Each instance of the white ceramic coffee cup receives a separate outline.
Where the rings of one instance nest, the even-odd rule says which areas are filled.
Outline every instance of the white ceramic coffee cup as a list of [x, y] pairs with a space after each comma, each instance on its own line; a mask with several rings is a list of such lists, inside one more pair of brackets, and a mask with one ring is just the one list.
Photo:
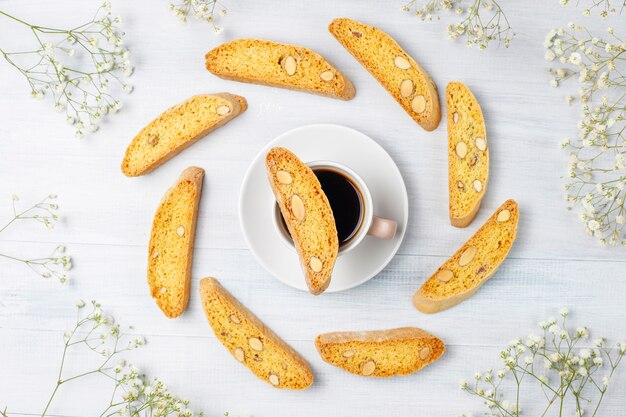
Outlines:
[[[358, 194], [361, 199], [361, 217], [357, 231], [349, 241], [341, 245], [339, 249], [339, 255], [346, 253], [358, 246], [364, 240], [365, 236], [369, 235], [380, 239], [389, 240], [394, 238], [397, 230], [397, 222], [393, 220], [378, 217], [374, 215], [375, 209], [370, 191], [366, 184], [358, 174], [348, 167], [337, 162], [331, 161], [315, 161], [306, 164], [312, 169], [327, 169], [339, 172], [349, 179], [357, 189]], [[274, 224], [278, 234], [285, 244], [295, 250], [294, 244], [289, 232], [285, 226], [280, 210], [277, 204], [273, 218]]]

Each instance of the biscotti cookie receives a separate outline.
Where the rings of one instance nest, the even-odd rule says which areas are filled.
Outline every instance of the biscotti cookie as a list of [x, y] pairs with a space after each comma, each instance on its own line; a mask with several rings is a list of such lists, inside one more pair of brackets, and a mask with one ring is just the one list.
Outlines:
[[423, 313], [435, 313], [449, 308], [460, 303], [471, 296], [492, 276], [508, 254], [515, 240], [519, 215], [518, 206], [514, 200], [506, 200], [473, 236], [424, 283], [414, 296], [413, 301], [415, 307]]
[[441, 119], [440, 105], [436, 86], [426, 71], [410, 56], [400, 47], [396, 41], [383, 31], [373, 26], [367, 25], [348, 18], [336, 18], [329, 26], [329, 30], [338, 41], [379, 81], [414, 120], [423, 128], [428, 131], [436, 129]]
[[449, 213], [451, 225], [458, 227], [466, 227], [471, 223], [477, 213], [487, 188], [489, 172], [489, 154], [485, 124], [480, 105], [466, 85], [459, 82], [452, 82], [447, 85], [446, 91], [447, 111], [448, 145], [449, 195]]
[[221, 45], [207, 53], [205, 57], [207, 70], [223, 79], [252, 83], [298, 90], [344, 100], [348, 100], [354, 97], [355, 91], [354, 87], [350, 80], [318, 53], [304, 47], [258, 39], [239, 39]]
[[443, 341], [421, 329], [412, 327], [360, 332], [339, 332], [323, 334], [316, 338], [315, 344], [319, 353], [323, 360], [354, 374], [371, 377], [386, 377], [410, 374], [437, 360], [446, 351]]
[[251, 312], [237, 300], [213, 278], [204, 278], [200, 284], [200, 293], [205, 314], [217, 338], [236, 359], [247, 367], [259, 378], [277, 388], [294, 389], [305, 389], [313, 383], [313, 375], [309, 365], [302, 357], [268, 328]]
[[314, 172], [295, 155], [285, 148], [276, 147], [271, 149], [266, 156], [266, 163], [268, 178], [272, 189], [299, 256], [309, 290], [312, 294], [317, 295], [323, 292], [330, 284], [331, 276], [337, 256], [339, 247], [337, 229], [330, 204]]
[[175, 185], [166, 192], [158, 208], [154, 217], [149, 245], [147, 278], [151, 294], [159, 307], [167, 317], [172, 318], [180, 316], [184, 311], [188, 303], [190, 279], [197, 217], [204, 174], [204, 170], [196, 167], [191, 167], [183, 171]]
[[227, 123], [247, 109], [247, 103], [244, 97], [226, 93], [207, 95], [197, 95], [167, 110], [141, 130], [134, 138], [128, 147], [121, 166], [122, 172], [127, 176], [132, 177], [149, 173], [187, 148], [215, 129]]

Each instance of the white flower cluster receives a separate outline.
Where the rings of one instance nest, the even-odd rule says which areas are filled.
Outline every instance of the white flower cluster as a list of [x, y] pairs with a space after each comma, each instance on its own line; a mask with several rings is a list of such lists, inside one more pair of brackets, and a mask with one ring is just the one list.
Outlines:
[[439, 20], [439, 12], [443, 10], [452, 11], [464, 17], [460, 22], [448, 25], [447, 29], [449, 39], [456, 39], [465, 37], [467, 47], [477, 46], [481, 50], [486, 49], [490, 42], [495, 41], [499, 44], [509, 47], [514, 34], [506, 16], [497, 1], [471, 0], [469, 7], [464, 7], [464, 0], [427, 0], [423, 2], [419, 0], [412, 0], [403, 6], [403, 11], [412, 13], [423, 20], [432, 21], [434, 17]]
[[401, 8], [406, 12], [410, 12], [414, 14], [422, 20], [427, 21], [432, 21], [434, 17], [438, 20], [440, 19], [439, 12], [442, 10], [450, 11], [454, 9], [459, 14], [463, 13], [463, 8], [456, 4], [461, 2], [457, 0], [428, 0], [423, 3], [417, 0], [412, 0]]
[[[621, 5], [618, 6], [620, 13], [626, 6], [626, 0], [583, 0], [584, 1], [579, 0], [575, 3], [580, 4], [584, 7], [582, 14], [585, 16], [589, 16], [595, 8], [599, 10], [599, 15], [603, 18], [608, 18], [609, 13], [613, 13], [617, 12], [617, 8], [615, 6], [616, 2], [618, 5], [621, 1]], [[558, 0], [562, 5], [566, 5], [570, 3], [570, 0]]]
[[189, 16], [191, 16], [200, 21], [208, 22], [212, 27], [215, 34], [218, 35], [223, 32], [223, 27], [216, 25], [216, 18], [218, 13], [220, 17], [225, 17], [228, 11], [222, 6], [218, 0], [182, 0], [177, 3], [170, 3], [169, 8], [179, 20], [183, 24], [187, 22]]
[[[122, 392], [121, 397], [123, 404], [116, 412], [121, 416], [145, 416], [164, 417], [168, 416], [185, 417], [191, 417], [202, 416], [202, 414], [194, 413], [189, 407], [189, 401], [181, 399], [170, 392], [165, 384], [157, 378], [150, 381], [143, 375], [141, 375], [137, 368], [130, 366], [127, 372], [121, 373], [119, 378], [117, 383], [119, 392]], [[122, 368], [118, 368], [122, 372]]]
[[[586, 410], [582, 407], [588, 405], [594, 413], [599, 409], [609, 385], [610, 379], [626, 354], [626, 341], [618, 343], [612, 348], [608, 346], [604, 338], [595, 339], [592, 344], [588, 346], [589, 332], [585, 326], [571, 329], [566, 326], [566, 319], [569, 315], [569, 310], [563, 308], [560, 312], [560, 321], [553, 317], [538, 324], [543, 331], [542, 335], [531, 334], [524, 341], [520, 338], [515, 339], [499, 354], [504, 366], [498, 371], [475, 372], [473, 384], [463, 379], [460, 384], [461, 389], [481, 399], [488, 410], [487, 416], [520, 416], [522, 404], [505, 398], [507, 393], [516, 398], [523, 381], [531, 382], [539, 386], [545, 395], [547, 404], [542, 415], [548, 415], [551, 408], [571, 401], [571, 409], [576, 409], [576, 416], [582, 416]], [[536, 400], [527, 405], [537, 406]]]
[[[65, 254], [65, 246], [57, 246], [48, 257], [40, 258], [24, 259], [9, 255], [5, 253], [0, 253], [0, 258], [21, 262], [27, 266], [33, 271], [44, 278], [54, 278], [64, 285], [68, 282], [68, 277], [66, 273], [72, 268], [72, 261], [70, 256]], [[57, 197], [55, 194], [51, 194], [29, 208], [19, 211], [16, 205], [19, 201], [19, 197], [15, 195], [12, 196], [13, 217], [10, 221], [0, 228], [0, 234], [13, 224], [20, 221], [35, 221], [42, 224], [51, 230], [59, 219], [57, 212], [60, 207], [56, 201]]]
[[[121, 353], [141, 347], [145, 342], [144, 337], [132, 337], [127, 333], [132, 327], [125, 330], [111, 317], [105, 314], [97, 301], [91, 301], [91, 311], [83, 313], [86, 303], [79, 299], [76, 303], [78, 314], [74, 328], [64, 333], [64, 346], [59, 372], [54, 374], [56, 385], [41, 415], [46, 415], [58, 393], [61, 386], [78, 381], [87, 376], [99, 375], [112, 384], [112, 391], [102, 393], [102, 402], [100, 409], [94, 408], [90, 414], [105, 416], [160, 417], [198, 417], [203, 415], [189, 410], [189, 401], [181, 399], [169, 391], [165, 384], [157, 378], [150, 380], [136, 368], [119, 357]], [[68, 368], [76, 368], [68, 365], [72, 358], [72, 351], [81, 347], [95, 353], [95, 366], [90, 370], [85, 370], [78, 374], [66, 375]], [[81, 363], [83, 367], [93, 362], [81, 355]], [[0, 411], [0, 416], [8, 417], [7, 411]], [[91, 405], [97, 408], [97, 403]]]
[[[594, 36], [582, 26], [570, 23], [567, 27], [550, 31], [545, 38], [545, 58], [556, 66], [549, 69], [552, 78], [550, 82], [552, 86], [557, 87], [569, 79], [578, 79], [577, 97], [581, 104], [581, 118], [578, 122], [578, 136], [574, 139], [566, 138], [560, 145], [569, 152], [568, 175], [570, 180], [565, 186], [565, 199], [570, 208], [577, 205], [582, 207], [581, 218], [589, 235], [595, 236], [602, 244], [626, 244], [625, 223], [626, 210], [624, 206], [626, 181], [626, 78], [623, 74], [626, 68], [623, 56], [626, 52], [626, 40], [618, 36], [612, 28], [607, 29], [608, 39]], [[571, 104], [576, 98], [571, 94], [566, 100]]]
[[9, 52], [0, 49], [0, 54], [26, 78], [30, 86], [32, 98], [41, 99], [47, 94], [53, 97], [55, 110], [65, 113], [67, 122], [75, 128], [75, 137], [81, 137], [88, 131], [97, 131], [102, 118], [108, 114], [115, 113], [121, 109], [123, 103], [109, 92], [116, 86], [127, 93], [131, 93], [134, 87], [125, 83], [124, 78], [132, 75], [133, 67], [129, 59], [129, 51], [121, 44], [124, 33], [120, 29], [121, 17], [111, 17], [111, 5], [108, 1], [102, 4], [91, 21], [70, 29], [58, 29], [29, 24], [8, 14], [3, 15], [29, 27], [37, 44], [37, 49], [26, 52]]

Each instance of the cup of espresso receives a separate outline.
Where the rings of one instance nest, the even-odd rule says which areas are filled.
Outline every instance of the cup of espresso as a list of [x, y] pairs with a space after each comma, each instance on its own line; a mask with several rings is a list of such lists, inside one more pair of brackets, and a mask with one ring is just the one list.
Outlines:
[[[325, 194], [329, 201], [335, 221], [339, 244], [339, 255], [346, 253], [359, 245], [367, 235], [386, 240], [392, 239], [396, 235], [397, 225], [396, 221], [375, 216], [372, 197], [366, 184], [354, 171], [342, 164], [331, 161], [316, 161], [307, 164], [313, 171], [317, 177]], [[274, 223], [279, 235], [286, 244], [295, 250], [294, 244], [277, 203], [275, 207]]]

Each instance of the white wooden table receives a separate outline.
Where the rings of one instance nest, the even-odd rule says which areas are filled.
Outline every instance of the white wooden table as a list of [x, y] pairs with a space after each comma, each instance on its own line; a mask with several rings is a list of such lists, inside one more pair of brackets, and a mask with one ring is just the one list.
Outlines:
[[[63, 331], [73, 323], [75, 298], [96, 299], [119, 320], [147, 336], [148, 345], [130, 358], [148, 374], [162, 378], [172, 390], [189, 399], [194, 408], [216, 416], [225, 411], [259, 417], [338, 415], [371, 416], [395, 415], [454, 416], [466, 411], [481, 411], [480, 404], [458, 389], [458, 379], [471, 377], [476, 370], [500, 366], [498, 352], [510, 339], [536, 331], [536, 323], [566, 306], [599, 335], [624, 338], [626, 289], [624, 248], [602, 248], [585, 235], [575, 213], [565, 211], [562, 193], [566, 156], [557, 146], [563, 136], [574, 135], [578, 109], [564, 105], [565, 90], [550, 88], [541, 44], [546, 31], [572, 20], [581, 21], [580, 10], [562, 7], [555, 1], [503, 2], [517, 35], [511, 47], [480, 52], [446, 40], [445, 23], [423, 23], [399, 11], [403, 1], [229, 2], [223, 37], [214, 38], [209, 27], [193, 21], [184, 28], [168, 12], [165, 1], [114, 1], [114, 13], [121, 13], [136, 68], [132, 81], [136, 88], [119, 115], [107, 120], [97, 134], [79, 141], [50, 103], [30, 100], [28, 86], [16, 71], [0, 61], [0, 220], [10, 216], [10, 195], [17, 192], [25, 203], [52, 192], [59, 194], [64, 222], [51, 232], [35, 225], [15, 227], [1, 236], [0, 249], [19, 254], [45, 254], [60, 242], [66, 244], [75, 261], [69, 288], [34, 276], [23, 265], [0, 260], [0, 405], [7, 404], [11, 413], [40, 414], [57, 370]], [[237, 216], [239, 186], [250, 161], [267, 142], [284, 131], [309, 123], [338, 123], [361, 130], [379, 142], [393, 156], [404, 176], [410, 199], [409, 231], [398, 255], [377, 278], [351, 291], [314, 297], [281, 284], [263, 271], [245, 246]], [[492, 160], [489, 189], [475, 222], [465, 230], [448, 225], [445, 121], [430, 135], [419, 128], [381, 87], [332, 37], [326, 28], [333, 17], [350, 16], [385, 28], [430, 72], [442, 93], [448, 80], [463, 80], [473, 89], [486, 115]], [[192, 295], [187, 312], [178, 320], [166, 320], [149, 296], [145, 276], [147, 244], [152, 216], [164, 191], [185, 167], [195, 164], [206, 170], [193, 269]], [[259, 37], [309, 46], [327, 57], [352, 79], [358, 91], [354, 100], [345, 102], [301, 93], [224, 81], [209, 74], [203, 67], [203, 54], [220, 42], [239, 37]], [[303, 392], [278, 391], [259, 381], [233, 360], [214, 337], [204, 317], [197, 294], [198, 281], [205, 276], [219, 276], [227, 288], [310, 361], [316, 376], [315, 386]], [[422, 315], [411, 306], [412, 294], [437, 266], [464, 242], [503, 200], [514, 197], [520, 204], [521, 216], [518, 240], [497, 275], [472, 298], [457, 307], [435, 315]], [[236, 121], [215, 132], [150, 175], [133, 179], [123, 177], [119, 167], [123, 153], [133, 134], [164, 109], [196, 93], [225, 91], [246, 96], [250, 109]], [[443, 359], [413, 376], [383, 380], [358, 378], [326, 364], [316, 354], [313, 341], [318, 332], [396, 327], [407, 325], [420, 326], [445, 340], [448, 350]], [[0, 8], [36, 22], [60, 26], [88, 19], [99, 1], [0, 1]], [[87, 383], [62, 392], [51, 413], [66, 416], [91, 416], [99, 392]], [[608, 398], [603, 416], [626, 415], [626, 371], [622, 369]], [[0, 25], [0, 45], [10, 45], [11, 38]], [[588, 17], [584, 22], [601, 30], [607, 24]], [[616, 28], [624, 26], [624, 16], [609, 20]]]

